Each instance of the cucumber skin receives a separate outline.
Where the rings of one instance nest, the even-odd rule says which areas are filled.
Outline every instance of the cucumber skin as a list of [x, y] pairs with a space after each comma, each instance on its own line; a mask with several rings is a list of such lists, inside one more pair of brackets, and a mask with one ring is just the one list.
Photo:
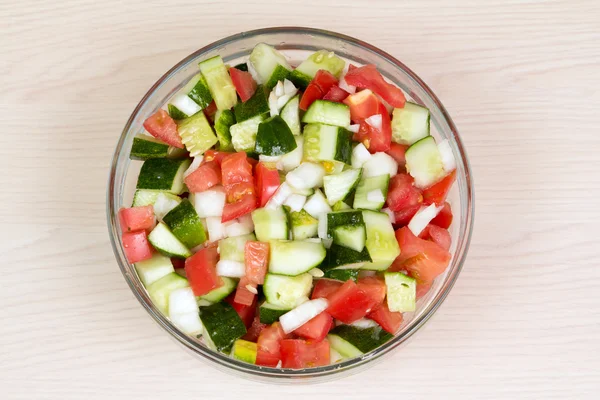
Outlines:
[[352, 139], [353, 133], [345, 129], [340, 127], [338, 130], [338, 135], [336, 153], [334, 159], [341, 162], [351, 166], [352, 146]]
[[347, 269], [330, 269], [325, 272], [323, 278], [327, 278], [342, 281], [344, 282], [351, 279], [356, 282], [358, 278], [359, 270]]
[[218, 111], [219, 117], [215, 122], [214, 126], [218, 141], [218, 147], [219, 151], [232, 152], [234, 151], [230, 130], [230, 127], [236, 123], [234, 113], [230, 110], [224, 110]]
[[329, 238], [333, 238], [333, 232], [335, 228], [347, 225], [365, 225], [363, 218], [363, 215], [361, 211], [352, 210], [348, 211], [332, 212], [327, 214], [327, 234]]
[[200, 307], [200, 318], [207, 334], [216, 347], [218, 351], [225, 352], [229, 352], [235, 341], [243, 336], [247, 331], [243, 322], [233, 307], [227, 303], [221, 302], [205, 307]]
[[281, 316], [291, 310], [283, 309], [280, 310], [261, 306], [259, 309], [259, 318], [261, 323], [266, 324], [271, 324], [278, 321]]
[[164, 158], [168, 156], [169, 145], [165, 143], [161, 143], [157, 141], [149, 139], [139, 137], [135, 137], [133, 140], [132, 147], [130, 153], [130, 159], [139, 160], [145, 160], [153, 158]]
[[214, 289], [208, 293], [199, 297], [202, 299], [208, 301], [212, 303], [216, 303], [224, 299], [236, 289], [238, 282], [236, 279], [225, 277], [220, 277], [223, 281], [223, 285], [219, 287]]
[[311, 77], [299, 71], [295, 70], [293, 70], [289, 75], [288, 79], [297, 87], [302, 90], [306, 90], [312, 79]]
[[188, 117], [188, 115], [184, 113], [175, 106], [171, 104], [168, 104], [168, 113], [175, 121], [184, 119]]
[[267, 119], [259, 124], [256, 140], [255, 149], [255, 153], [271, 156], [279, 156], [289, 153], [298, 147], [293, 134], [285, 121], [278, 115], [276, 115]]
[[380, 211], [386, 201], [376, 204], [367, 200], [368, 191], [380, 189], [385, 200], [387, 198], [390, 180], [389, 175], [381, 175], [379, 176], [375, 176], [364, 178], [360, 180], [355, 192], [355, 196], [353, 204], [353, 208], [358, 209], [366, 209]]
[[248, 68], [247, 63], [242, 63], [235, 65], [234, 68], [239, 69], [237, 70], [248, 72]]
[[203, 225], [194, 207], [186, 197], [178, 206], [177, 206], [166, 214], [163, 221], [169, 228], [174, 235], [186, 246], [189, 248], [195, 247], [205, 242], [207, 238]]
[[265, 86], [260, 85], [257, 89], [253, 96], [245, 102], [238, 102], [234, 108], [235, 120], [239, 123], [252, 118], [258, 115], [269, 113], [270, 110], [268, 100], [269, 93]]
[[368, 353], [393, 338], [393, 335], [385, 331], [379, 326], [370, 328], [362, 329], [346, 325], [340, 325], [330, 331], [330, 334], [336, 335], [345, 340], [364, 353]]
[[187, 95], [196, 103], [202, 108], [200, 109], [204, 109], [214, 100], [211, 94], [207, 83], [205, 78], [202, 74], [199, 80], [189, 93]]
[[370, 255], [365, 245], [361, 253], [351, 249], [334, 243], [327, 251], [327, 254], [325, 259], [319, 268], [324, 271], [327, 271], [339, 267], [351, 264], [366, 262], [371, 262], [372, 260]]
[[185, 160], [174, 160], [163, 158], [148, 159], [143, 164], [139, 174], [136, 189], [141, 189], [162, 190], [171, 191], [173, 186], [173, 182], [181, 165]]
[[275, 87], [278, 81], [282, 81], [289, 78], [290, 72], [290, 71], [282, 65], [278, 64], [273, 72], [270, 77], [264, 85], [268, 90], [270, 90], [274, 87]]

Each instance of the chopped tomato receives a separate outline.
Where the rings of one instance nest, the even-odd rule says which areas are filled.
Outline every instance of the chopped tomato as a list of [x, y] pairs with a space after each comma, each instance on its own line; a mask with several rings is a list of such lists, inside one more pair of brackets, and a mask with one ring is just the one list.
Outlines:
[[285, 339], [281, 341], [281, 351], [282, 367], [298, 369], [329, 365], [330, 361], [330, 346], [328, 341], [324, 340], [319, 342], [311, 341], [307, 341], [299, 339]]
[[225, 204], [223, 211], [222, 220], [223, 223], [227, 222], [240, 217], [247, 214], [256, 209], [256, 197], [254, 193], [253, 193], [242, 196], [236, 202], [232, 203]]
[[442, 228], [448, 229], [452, 223], [453, 219], [453, 215], [450, 204], [446, 201], [443, 206], [443, 207], [435, 218], [430, 222], [433, 224], [438, 226]]
[[[240, 305], [248, 306], [252, 305], [257, 297], [255, 291], [257, 287], [248, 277], [244, 276], [239, 280], [238, 284], [233, 301]], [[255, 290], [249, 290], [249, 286]]]
[[420, 299], [421, 298], [427, 294], [431, 288], [432, 284], [431, 282], [427, 283], [417, 283], [416, 288], [416, 299]]
[[204, 154], [203, 162], [201, 163], [206, 163], [214, 160], [219, 166], [220, 167], [222, 163], [223, 159], [235, 153], [226, 152], [218, 151], [210, 149], [211, 150], [207, 150]]
[[390, 149], [386, 153], [392, 157], [398, 164], [399, 168], [399, 172], [406, 172], [405, 165], [406, 164], [405, 153], [409, 146], [403, 145], [393, 142], [391, 142]]
[[130, 263], [135, 263], [146, 260], [151, 258], [153, 254], [152, 248], [147, 238], [147, 233], [143, 230], [132, 232], [126, 232], [122, 234], [122, 241], [125, 254]]
[[222, 218], [222, 222], [226, 222], [240, 217], [250, 212], [255, 209], [257, 200], [252, 172], [252, 166], [249, 162], [246, 153], [242, 152], [227, 155], [221, 162], [222, 178], [222, 182], [226, 189], [227, 203], [224, 208]]
[[143, 126], [151, 135], [174, 147], [181, 148], [185, 148], [177, 131], [177, 126], [175, 122], [165, 110], [161, 109], [145, 120]]
[[344, 103], [349, 106], [351, 115], [351, 121], [358, 122], [378, 113], [380, 101], [371, 90], [366, 89], [351, 95], [345, 98]]
[[358, 288], [365, 292], [371, 300], [368, 309], [371, 310], [375, 308], [381, 304], [384, 300], [386, 295], [386, 287], [385, 282], [381, 279], [377, 277], [365, 277], [359, 279], [357, 283]]
[[227, 203], [235, 203], [243, 199], [248, 196], [255, 196], [255, 188], [252, 182], [242, 182], [231, 185], [227, 187], [226, 198]]
[[408, 174], [401, 173], [396, 175], [390, 179], [387, 200], [386, 199], [388, 207], [393, 211], [400, 211], [416, 205], [420, 206], [423, 200], [423, 196], [418, 188], [414, 186], [414, 179]]
[[177, 258], [173, 257], [171, 258], [170, 259], [172, 264], [175, 270], [176, 269], [184, 269], [185, 267], [185, 259]]
[[318, 86], [312, 83], [310, 83], [304, 92], [302, 96], [299, 104], [299, 108], [305, 112], [313, 102], [322, 98], [324, 94]]
[[345, 81], [350, 85], [356, 86], [358, 88], [369, 89], [376, 93], [392, 106], [398, 108], [403, 108], [406, 101], [403, 91], [394, 85], [387, 82], [384, 79], [377, 69], [375, 65], [370, 64], [365, 66], [350, 70], [348, 72], [345, 76]]
[[406, 226], [396, 231], [396, 236], [401, 252], [392, 265], [389, 270], [394, 271], [406, 270], [410, 276], [416, 279], [418, 283], [427, 283], [431, 282], [439, 275], [445, 271], [451, 259], [451, 254], [436, 243], [416, 237]]
[[219, 256], [218, 251], [216, 246], [211, 246], [200, 250], [186, 260], [185, 265], [186, 275], [195, 296], [202, 296], [223, 285], [222, 279], [217, 275], [216, 266]]
[[267, 271], [269, 252], [269, 243], [254, 241], [248, 241], [245, 245], [244, 253], [245, 261], [245, 275], [251, 283], [258, 285], [262, 285]]
[[410, 206], [394, 213], [395, 220], [394, 227], [397, 229], [408, 225], [413, 216], [418, 212], [421, 207], [421, 204], [415, 204], [417, 205]]
[[219, 165], [216, 161], [212, 160], [202, 164], [193, 172], [183, 179], [190, 192], [195, 193], [207, 190], [221, 183], [221, 169]]
[[328, 297], [329, 305], [326, 311], [335, 318], [347, 324], [351, 323], [365, 316], [373, 305], [373, 299], [352, 280], [348, 280], [338, 289]]
[[300, 101], [299, 108], [306, 111], [315, 100], [321, 99], [328, 93], [332, 86], [337, 85], [338, 81], [332, 74], [325, 70], [319, 70], [311, 81], [304, 93]]
[[252, 169], [252, 165], [248, 162], [248, 158], [245, 152], [238, 152], [236, 153], [230, 154], [224, 158], [221, 163], [222, 178], [222, 182], [225, 187], [238, 183], [245, 182], [253, 182]]
[[238, 94], [243, 103], [244, 102], [251, 98], [254, 94], [257, 88], [257, 84], [254, 80], [249, 72], [243, 71], [237, 69], [232, 67], [229, 71], [230, 76]]
[[423, 198], [425, 204], [430, 204], [434, 203], [439, 205], [445, 202], [447, 196], [453, 184], [456, 179], [456, 169], [449, 174], [441, 180], [430, 187], [423, 190]]
[[330, 88], [328, 92], [324, 95], [323, 100], [326, 100], [336, 102], [341, 102], [348, 97], [349, 93], [342, 89], [337, 85], [335, 85]]
[[235, 296], [229, 296], [225, 299], [236, 311], [248, 329], [251, 325], [256, 315], [257, 303], [257, 296], [253, 294], [252, 301], [248, 304], [238, 302], [238, 294], [241, 282], [244, 278], [240, 279], [240, 284], [238, 284], [238, 291], [236, 291]]
[[336, 280], [328, 279], [319, 279], [314, 286], [312, 294], [311, 299], [323, 298], [327, 298], [333, 293], [339, 289], [343, 284], [342, 282]]
[[394, 312], [390, 311], [388, 306], [387, 301], [384, 301], [370, 313], [369, 312], [368, 317], [378, 323], [383, 329], [392, 334], [395, 334], [400, 327], [402, 323], [403, 317], [402, 313], [398, 312]]
[[438, 244], [442, 248], [447, 251], [450, 249], [451, 243], [451, 237], [448, 230], [432, 224], [428, 224], [419, 236], [420, 238], [431, 241]]
[[141, 230], [148, 231], [154, 227], [156, 221], [152, 204], [147, 206], [145, 206], [126, 208], [121, 208], [118, 213], [119, 220], [122, 232], [129, 232]]
[[259, 162], [255, 169], [256, 183], [259, 201], [259, 207], [264, 207], [280, 185], [279, 173], [276, 168], [271, 168], [262, 162]]
[[243, 339], [252, 342], [256, 342], [258, 338], [261, 333], [268, 325], [262, 323], [261, 324], [259, 315], [255, 315], [254, 319], [251, 325], [248, 329], [246, 334], [241, 338]]
[[318, 86], [324, 94], [328, 92], [333, 86], [338, 84], [338, 81], [333, 74], [325, 70], [318, 70], [311, 82]]
[[280, 342], [286, 337], [285, 333], [278, 322], [275, 323], [263, 329], [258, 338], [257, 343], [257, 357], [256, 364], [259, 365], [271, 367], [275, 367], [281, 359]]
[[333, 318], [327, 312], [323, 312], [318, 315], [298, 328], [292, 332], [299, 336], [317, 341], [321, 341], [325, 338], [332, 326]]
[[203, 112], [208, 119], [212, 122], [214, 123], [214, 119], [215, 115], [218, 110], [215, 102], [213, 100], [203, 111]]
[[391, 120], [386, 108], [382, 103], [379, 103], [379, 110], [377, 114], [380, 114], [382, 118], [382, 124], [381, 129], [376, 128], [367, 123], [364, 119], [360, 121], [359, 132], [354, 134], [353, 139], [354, 141], [358, 141], [364, 144], [367, 149], [372, 153], [381, 152], [386, 152], [390, 149], [392, 133], [391, 130]]

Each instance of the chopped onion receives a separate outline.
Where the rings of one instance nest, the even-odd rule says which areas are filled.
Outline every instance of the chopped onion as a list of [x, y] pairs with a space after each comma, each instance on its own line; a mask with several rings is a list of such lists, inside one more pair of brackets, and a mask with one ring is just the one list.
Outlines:
[[326, 213], [322, 213], [318, 218], [318, 237], [322, 239], [327, 239], [327, 215]]
[[321, 191], [318, 188], [313, 195], [307, 201], [304, 206], [304, 210], [308, 212], [312, 217], [318, 219], [321, 214], [331, 212], [332, 210], [325, 197]]
[[274, 89], [272, 90], [275, 92], [275, 96], [279, 97], [284, 95], [284, 88], [283, 83], [282, 81], [278, 81]]
[[214, 242], [222, 239], [226, 237], [226, 232], [225, 225], [221, 221], [221, 216], [215, 217], [207, 217], [206, 220], [207, 228], [209, 236], [209, 241]]
[[325, 168], [320, 164], [305, 162], [289, 173], [286, 177], [286, 181], [292, 186], [298, 189], [308, 189], [323, 186], [323, 178], [325, 175]]
[[356, 87], [348, 84], [345, 79], [345, 75], [347, 74], [349, 67], [350, 63], [345, 63], [345, 65], [341, 75], [342, 75], [338, 83], [338, 86], [342, 89], [351, 94], [357, 93], [356, 92]]
[[376, 322], [370, 319], [364, 318], [362, 318], [358, 320], [351, 323], [350, 325], [361, 329], [365, 329], [373, 327], [377, 327], [378, 325]]
[[314, 268], [308, 271], [308, 273], [312, 276], [318, 278], [322, 277], [324, 276], [324, 272], [320, 269], [318, 268]]
[[172, 99], [171, 104], [173, 105], [182, 112], [188, 116], [191, 116], [202, 110], [200, 106], [195, 102], [186, 94], [181, 94], [176, 96]]
[[396, 218], [394, 213], [391, 209], [387, 208], [383, 208], [385, 209], [380, 210], [388, 215], [391, 223], [394, 224], [396, 223]]
[[173, 290], [169, 295], [168, 304], [169, 317], [174, 324], [182, 331], [189, 334], [202, 332], [202, 326], [199, 318], [198, 307], [193, 291], [190, 287]]
[[253, 221], [250, 214], [245, 215], [232, 221], [225, 223], [225, 231], [227, 237], [232, 237], [250, 234], [254, 231], [254, 226]]
[[186, 171], [183, 173], [184, 179], [186, 177], [198, 169], [198, 168], [201, 164], [203, 160], [203, 155], [199, 155], [199, 156], [194, 157], [193, 161]]
[[444, 171], [450, 172], [456, 169], [456, 164], [453, 152], [449, 141], [446, 139], [438, 144], [438, 149], [440, 153], [444, 170]]
[[301, 211], [303, 207], [306, 202], [307, 197], [299, 194], [293, 194], [291, 195], [285, 200], [284, 205], [289, 206], [291, 210], [297, 212]]
[[283, 95], [277, 98], [277, 106], [278, 110], [281, 110], [285, 105], [290, 100], [292, 96], [288, 95]]
[[348, 126], [347, 130], [348, 130], [353, 133], [358, 133], [360, 128], [360, 125], [358, 124], [352, 124]]
[[322, 239], [323, 246], [327, 249], [329, 249], [333, 243], [333, 239], [329, 238], [325, 238], [327, 239]]
[[296, 136], [295, 138], [297, 146], [294, 150], [282, 156], [281, 160], [277, 164], [277, 169], [280, 169], [286, 172], [288, 172], [296, 168], [301, 164], [303, 156], [303, 145], [304, 141], [302, 136]]
[[282, 158], [284, 156], [272, 156], [262, 155], [263, 154], [259, 155], [259, 161], [267, 163], [275, 163], [279, 162]]
[[351, 163], [353, 168], [360, 168], [370, 159], [372, 155], [362, 143], [360, 143], [352, 149]]
[[267, 203], [266, 207], [271, 209], [279, 207], [284, 204], [285, 200], [291, 195], [293, 194], [292, 188], [285, 182], [281, 184], [275, 193]]
[[179, 205], [181, 201], [176, 200], [168, 197], [164, 194], [160, 193], [157, 198], [153, 206], [154, 212], [157, 218], [162, 221], [162, 220], [166, 214]]
[[269, 105], [270, 115], [272, 117], [278, 115], [279, 115], [279, 110], [277, 106], [277, 98], [274, 92], [275, 91], [271, 91], [268, 101]]
[[377, 203], [381, 203], [385, 202], [385, 198], [380, 188], [375, 190], [369, 191], [367, 194], [367, 201]]
[[389, 174], [390, 178], [396, 175], [398, 168], [398, 164], [392, 157], [387, 154], [382, 152], [379, 152], [372, 155], [363, 165], [363, 178]]
[[290, 333], [326, 310], [329, 304], [327, 300], [328, 299], [320, 298], [318, 299], [310, 300], [298, 306], [292, 310], [284, 314], [280, 318], [280, 324], [285, 333]]
[[415, 236], [418, 236], [425, 228], [437, 215], [441, 210], [444, 206], [437, 207], [434, 203], [426, 207], [423, 207], [413, 216], [408, 225], [408, 227]]
[[222, 216], [223, 210], [225, 203], [226, 196], [224, 188], [219, 185], [208, 190], [194, 194], [194, 205], [199, 217], [201, 218]]
[[217, 262], [216, 269], [217, 275], [222, 276], [236, 278], [240, 278], [245, 276], [245, 267], [244, 263], [239, 262], [230, 260], [222, 260], [222, 259]]
[[375, 114], [365, 119], [365, 122], [371, 126], [379, 131], [381, 131], [382, 127], [382, 115], [380, 114]]
[[298, 90], [295, 86], [290, 80], [286, 79], [283, 82], [283, 84], [284, 94], [289, 95], [293, 97], [298, 91]]

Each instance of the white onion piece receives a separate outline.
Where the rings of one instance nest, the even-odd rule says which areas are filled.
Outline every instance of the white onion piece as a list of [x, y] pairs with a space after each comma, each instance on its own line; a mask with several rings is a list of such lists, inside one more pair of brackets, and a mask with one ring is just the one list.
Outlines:
[[227, 237], [232, 237], [250, 234], [254, 231], [254, 226], [250, 213], [232, 221], [225, 223], [225, 231]]
[[199, 155], [199, 156], [194, 157], [193, 161], [183, 174], [184, 178], [186, 177], [198, 169], [198, 168], [201, 164], [203, 160], [203, 155]]
[[157, 218], [162, 221], [162, 220], [166, 214], [179, 205], [181, 201], [178, 201], [172, 198], [167, 197], [162, 193], [160, 193], [157, 198], [153, 206], [154, 212]]
[[378, 324], [374, 321], [370, 319], [364, 318], [362, 318], [358, 320], [351, 323], [350, 325], [361, 329], [365, 329], [378, 326]]
[[434, 203], [426, 207], [423, 207], [413, 216], [408, 225], [408, 227], [415, 236], [418, 236], [425, 228], [437, 215], [441, 210], [444, 206], [437, 207]]
[[196, 299], [190, 287], [173, 290], [169, 296], [169, 317], [176, 327], [185, 333], [190, 334], [199, 334], [203, 331], [201, 322], [199, 318], [198, 307]]
[[245, 267], [244, 263], [239, 262], [230, 260], [220, 260], [217, 262], [216, 269], [217, 275], [222, 276], [236, 278], [242, 278], [245, 274]]
[[382, 115], [380, 114], [375, 114], [365, 119], [365, 122], [368, 124], [372, 127], [380, 131], [381, 131], [382, 127]]
[[397, 162], [393, 158], [387, 154], [382, 152], [379, 152], [374, 154], [364, 163], [363, 168], [363, 178], [389, 174], [391, 178], [397, 174], [398, 166]]
[[278, 115], [279, 115], [279, 110], [277, 106], [277, 97], [274, 92], [275, 91], [271, 91], [271, 92], [268, 99], [269, 108], [271, 117]]
[[322, 165], [308, 162], [305, 162], [289, 173], [286, 177], [286, 181], [292, 186], [298, 189], [308, 189], [323, 186], [323, 178], [325, 175], [325, 169]]
[[171, 104], [173, 105], [182, 112], [188, 116], [192, 116], [203, 109], [186, 94], [181, 94], [176, 96], [172, 99]]
[[385, 202], [385, 198], [381, 190], [380, 189], [376, 189], [376, 190], [369, 191], [367, 194], [367, 201], [372, 202], [380, 203]]
[[285, 182], [281, 184], [277, 190], [267, 203], [266, 208], [273, 209], [279, 207], [284, 204], [285, 200], [291, 195], [293, 194], [292, 188]]
[[284, 204], [285, 205], [289, 206], [291, 210], [297, 212], [301, 211], [303, 207], [306, 202], [307, 197], [299, 194], [295, 194], [290, 195], [285, 201]]
[[396, 223], [396, 220], [394, 212], [390, 209], [389, 208], [385, 208], [381, 210], [381, 211], [387, 214], [388, 214], [389, 218], [391, 223], [394, 224]]
[[321, 214], [331, 212], [332, 210], [325, 197], [321, 191], [318, 188], [313, 195], [307, 201], [304, 206], [304, 210], [308, 212], [312, 217], [318, 219]]
[[219, 185], [208, 190], [194, 194], [194, 206], [200, 218], [222, 216], [223, 210], [225, 203], [226, 196], [224, 188]]
[[226, 232], [225, 225], [221, 221], [221, 217], [219, 216], [217, 217], [207, 217], [206, 219], [207, 229], [209, 237], [209, 242], [214, 242], [222, 239], [226, 237]]
[[318, 299], [310, 300], [298, 306], [292, 310], [284, 314], [280, 318], [280, 324], [285, 333], [290, 333], [315, 317], [328, 308], [328, 299], [320, 298]]
[[360, 168], [371, 158], [371, 154], [362, 143], [360, 143], [352, 149], [351, 162], [353, 168]]
[[294, 96], [297, 92], [298, 90], [295, 86], [290, 80], [286, 79], [283, 82], [284, 95], [285, 94]]
[[283, 95], [277, 98], [277, 106], [278, 110], [281, 110], [293, 96], [287, 95]]
[[327, 239], [327, 226], [328, 228], [327, 221], [327, 215], [326, 213], [322, 213], [318, 218], [318, 237], [322, 239]]
[[282, 81], [278, 81], [274, 89], [272, 90], [275, 92], [275, 96], [279, 97], [284, 95], [284, 88], [283, 83]]
[[449, 141], [446, 139], [438, 144], [438, 149], [440, 153], [444, 170], [446, 172], [450, 172], [456, 169], [456, 164], [453, 152]]
[[297, 146], [293, 151], [282, 156], [281, 160], [277, 164], [277, 169], [284, 170], [282, 171], [288, 172], [296, 168], [301, 164], [303, 156], [303, 142], [304, 144], [303, 136], [296, 136], [295, 138]]
[[347, 83], [344, 77], [342, 77], [339, 82], [338, 85], [340, 88], [351, 94], [355, 94], [357, 89], [356, 86], [350, 85]]
[[360, 125], [358, 124], [352, 124], [348, 126], [347, 130], [348, 130], [353, 133], [358, 133], [360, 128]]
[[262, 155], [263, 154], [259, 155], [259, 161], [267, 163], [275, 163], [279, 162], [282, 158], [284, 156], [272, 156]]

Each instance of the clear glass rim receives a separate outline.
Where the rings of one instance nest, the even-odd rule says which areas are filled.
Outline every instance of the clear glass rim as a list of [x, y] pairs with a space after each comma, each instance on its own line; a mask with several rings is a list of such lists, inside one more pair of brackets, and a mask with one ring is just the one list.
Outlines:
[[[455, 125], [444, 106], [435, 94], [416, 74], [400, 61], [385, 51], [358, 39], [345, 35], [325, 30], [302, 27], [271, 27], [238, 33], [214, 42], [197, 50], [183, 59], [163, 75], [148, 91], [134, 109], [121, 134], [112, 159], [107, 191], [107, 217], [110, 240], [117, 261], [124, 277], [137, 299], [157, 323], [179, 342], [194, 353], [231, 369], [260, 378], [320, 378], [363, 365], [388, 353], [405, 342], [428, 321], [449, 294], [461, 271], [467, 255], [473, 228], [474, 204], [473, 178], [466, 152]], [[326, 366], [296, 370], [262, 367], [242, 362], [201, 346], [191, 338], [177, 329], [154, 306], [145, 292], [139, 290], [126, 267], [126, 259], [119, 241], [119, 225], [116, 217], [119, 204], [119, 194], [116, 184], [118, 162], [123, 149], [127, 134], [136, 116], [155, 91], [167, 80], [202, 54], [241, 39], [260, 35], [261, 34], [307, 34], [345, 41], [363, 48], [385, 59], [412, 78], [432, 100], [441, 113], [451, 132], [462, 160], [465, 176], [466, 202], [464, 222], [461, 226], [456, 252], [460, 257], [454, 257], [451, 269], [442, 286], [419, 317], [414, 319], [410, 326], [391, 340], [373, 351], [362, 356], [336, 364]]]

